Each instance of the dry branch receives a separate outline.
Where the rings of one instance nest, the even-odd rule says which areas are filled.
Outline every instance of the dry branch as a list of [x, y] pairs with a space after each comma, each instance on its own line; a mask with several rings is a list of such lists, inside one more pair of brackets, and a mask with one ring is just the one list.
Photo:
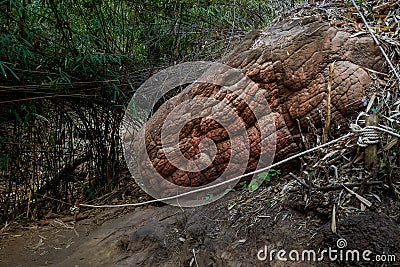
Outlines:
[[[88, 218], [90, 216], [87, 214], [79, 214], [77, 215], [64, 217], [59, 219], [57, 219], [64, 223], [66, 222], [70, 222], [74, 221], [75, 222], [83, 220]], [[41, 226], [45, 226], [50, 224], [54, 222], [53, 218], [52, 220], [42, 220], [38, 222], [38, 225]]]
[[334, 62], [330, 65], [329, 72], [329, 80], [327, 88], [327, 111], [325, 125], [323, 133], [322, 142], [322, 144], [326, 143], [328, 139], [328, 135], [330, 127], [331, 121], [331, 92], [333, 80], [334, 70], [334, 63], [336, 62]]

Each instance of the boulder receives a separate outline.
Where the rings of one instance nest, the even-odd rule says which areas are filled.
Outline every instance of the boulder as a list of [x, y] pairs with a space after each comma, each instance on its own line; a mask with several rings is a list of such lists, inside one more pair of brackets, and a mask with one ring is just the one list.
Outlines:
[[[357, 115], [359, 111], [365, 108], [365, 92], [372, 83], [368, 70], [385, 71], [383, 56], [369, 35], [353, 35], [343, 29], [336, 28], [316, 17], [314, 19], [280, 22], [270, 26], [264, 30], [255, 32], [246, 37], [243, 43], [222, 59], [221, 63], [240, 70], [257, 85], [256, 89], [250, 85], [235, 92], [226, 92], [218, 85], [206, 83], [197, 84], [186, 90], [169, 100], [149, 119], [145, 136], [147, 152], [154, 167], [165, 179], [177, 185], [194, 187], [207, 184], [217, 179], [227, 169], [232, 154], [241, 152], [243, 148], [233, 147], [226, 128], [205, 116], [190, 121], [179, 134], [180, 150], [187, 159], [194, 160], [199, 156], [199, 143], [205, 138], [213, 140], [216, 145], [216, 156], [206, 169], [187, 171], [176, 167], [167, 158], [161, 143], [161, 128], [167, 116], [173, 109], [189, 99], [200, 97], [212, 98], [221, 101], [226, 100], [241, 119], [249, 136], [249, 158], [245, 167], [246, 172], [253, 171], [260, 163], [261, 143], [265, 141], [260, 133], [260, 118], [256, 118], [249, 107], [250, 103], [243, 101], [246, 95], [257, 95], [265, 97], [270, 109], [265, 115], [273, 118], [276, 130], [275, 137], [277, 141], [270, 146], [271, 155], [275, 152], [274, 162], [279, 161], [305, 149], [304, 142], [315, 144], [324, 127], [327, 107], [327, 91], [329, 75], [329, 65], [334, 62], [334, 76], [331, 97], [331, 122], [330, 137], [336, 137], [348, 130], [349, 120]], [[253, 97], [251, 101], [257, 101], [258, 97]], [[206, 112], [198, 111], [202, 114], [209, 114]]]

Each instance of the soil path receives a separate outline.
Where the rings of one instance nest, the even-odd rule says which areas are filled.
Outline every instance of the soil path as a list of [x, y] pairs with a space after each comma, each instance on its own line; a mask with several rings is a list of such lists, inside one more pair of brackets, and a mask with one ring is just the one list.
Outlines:
[[[26, 229], [2, 235], [0, 249], [0, 266], [172, 266], [362, 266], [382, 266], [382, 262], [353, 261], [339, 260], [331, 261], [326, 254], [322, 262], [316, 260], [298, 261], [284, 261], [265, 259], [265, 249], [269, 254], [272, 250], [299, 251], [301, 260], [303, 250], [315, 250], [318, 258], [322, 250], [331, 248], [338, 250], [338, 239], [346, 240], [347, 244], [342, 251], [359, 249], [360, 253], [367, 249], [373, 252], [369, 257], [374, 260], [375, 254], [396, 255], [398, 265], [400, 258], [400, 225], [394, 216], [387, 215], [379, 210], [393, 204], [392, 199], [384, 199], [381, 207], [377, 207], [374, 211], [358, 212], [339, 218], [337, 234], [333, 234], [330, 228], [331, 221], [324, 212], [302, 211], [285, 204], [269, 206], [264, 200], [254, 194], [250, 197], [242, 192], [232, 192], [221, 200], [202, 207], [183, 209], [167, 205], [159, 207], [151, 206], [128, 211], [118, 210], [108, 210], [73, 225], [54, 222], [50, 226]], [[391, 206], [391, 210], [398, 213], [398, 207]], [[396, 262], [390, 262], [386, 266], [396, 265]]]

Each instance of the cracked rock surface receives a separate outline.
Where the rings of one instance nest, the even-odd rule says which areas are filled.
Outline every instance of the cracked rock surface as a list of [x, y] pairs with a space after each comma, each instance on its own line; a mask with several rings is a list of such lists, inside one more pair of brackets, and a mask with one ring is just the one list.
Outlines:
[[[322, 135], [327, 107], [327, 90], [329, 75], [329, 65], [334, 62], [334, 77], [331, 96], [331, 122], [330, 136], [336, 137], [348, 130], [348, 121], [364, 108], [362, 100], [371, 81], [368, 70], [385, 71], [384, 61], [378, 48], [370, 37], [363, 35], [353, 36], [345, 31], [331, 26], [326, 22], [316, 19], [306, 22], [281, 22], [271, 26], [260, 32], [252, 33], [235, 49], [220, 61], [226, 65], [239, 69], [256, 84], [243, 87], [237, 91], [230, 92], [217, 85], [204, 83], [196, 84], [166, 102], [149, 120], [145, 137], [146, 149], [154, 167], [166, 180], [181, 186], [200, 186], [211, 182], [218, 178], [227, 168], [231, 155], [245, 151], [243, 147], [232, 146], [233, 139], [226, 134], [242, 122], [246, 129], [249, 139], [249, 157], [246, 161], [245, 172], [253, 171], [260, 162], [261, 144], [265, 141], [268, 150], [274, 151], [275, 143], [268, 149], [268, 139], [272, 135], [262, 136], [260, 132], [261, 118], [255, 118], [248, 101], [255, 101], [263, 96], [268, 102], [270, 110], [264, 115], [273, 119], [276, 130], [276, 153], [271, 152], [275, 162], [295, 154], [304, 149], [301, 135], [313, 144], [317, 135]], [[188, 171], [177, 168], [167, 158], [161, 145], [161, 129], [166, 118], [173, 109], [189, 99], [194, 99], [204, 97], [226, 102], [241, 119], [232, 123], [232, 129], [226, 129], [215, 121], [206, 119], [208, 113], [212, 113], [212, 108], [205, 103], [201, 111], [189, 106], [188, 112], [197, 112], [205, 116], [190, 121], [179, 134], [179, 147], [184, 157], [191, 161], [200, 157], [199, 149], [201, 141], [205, 138], [211, 139], [216, 145], [216, 155], [208, 168]], [[248, 95], [253, 96], [245, 100]]]

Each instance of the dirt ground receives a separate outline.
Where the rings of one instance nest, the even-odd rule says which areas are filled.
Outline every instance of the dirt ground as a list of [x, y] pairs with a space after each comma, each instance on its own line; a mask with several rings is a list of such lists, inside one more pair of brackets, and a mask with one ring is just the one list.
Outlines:
[[[377, 198], [367, 197], [374, 205], [364, 211], [342, 207], [337, 209], [337, 234], [331, 232], [331, 207], [317, 194], [305, 206], [299, 193], [291, 193], [290, 198], [278, 203], [271, 200], [271, 187], [265, 186], [255, 193], [238, 190], [211, 204], [195, 208], [181, 208], [167, 205], [155, 206], [145, 206], [133, 209], [109, 209], [90, 215], [82, 221], [64, 223], [56, 219], [46, 226], [12, 227], [1, 232], [0, 256], [0, 266], [14, 267], [31, 266], [400, 266], [400, 209], [398, 201], [388, 195]], [[359, 251], [359, 260], [350, 256], [347, 251]], [[367, 250], [371, 252], [365, 260], [362, 253]], [[315, 250], [316, 258], [309, 253]], [[358, 202], [354, 198], [348, 200]]]

